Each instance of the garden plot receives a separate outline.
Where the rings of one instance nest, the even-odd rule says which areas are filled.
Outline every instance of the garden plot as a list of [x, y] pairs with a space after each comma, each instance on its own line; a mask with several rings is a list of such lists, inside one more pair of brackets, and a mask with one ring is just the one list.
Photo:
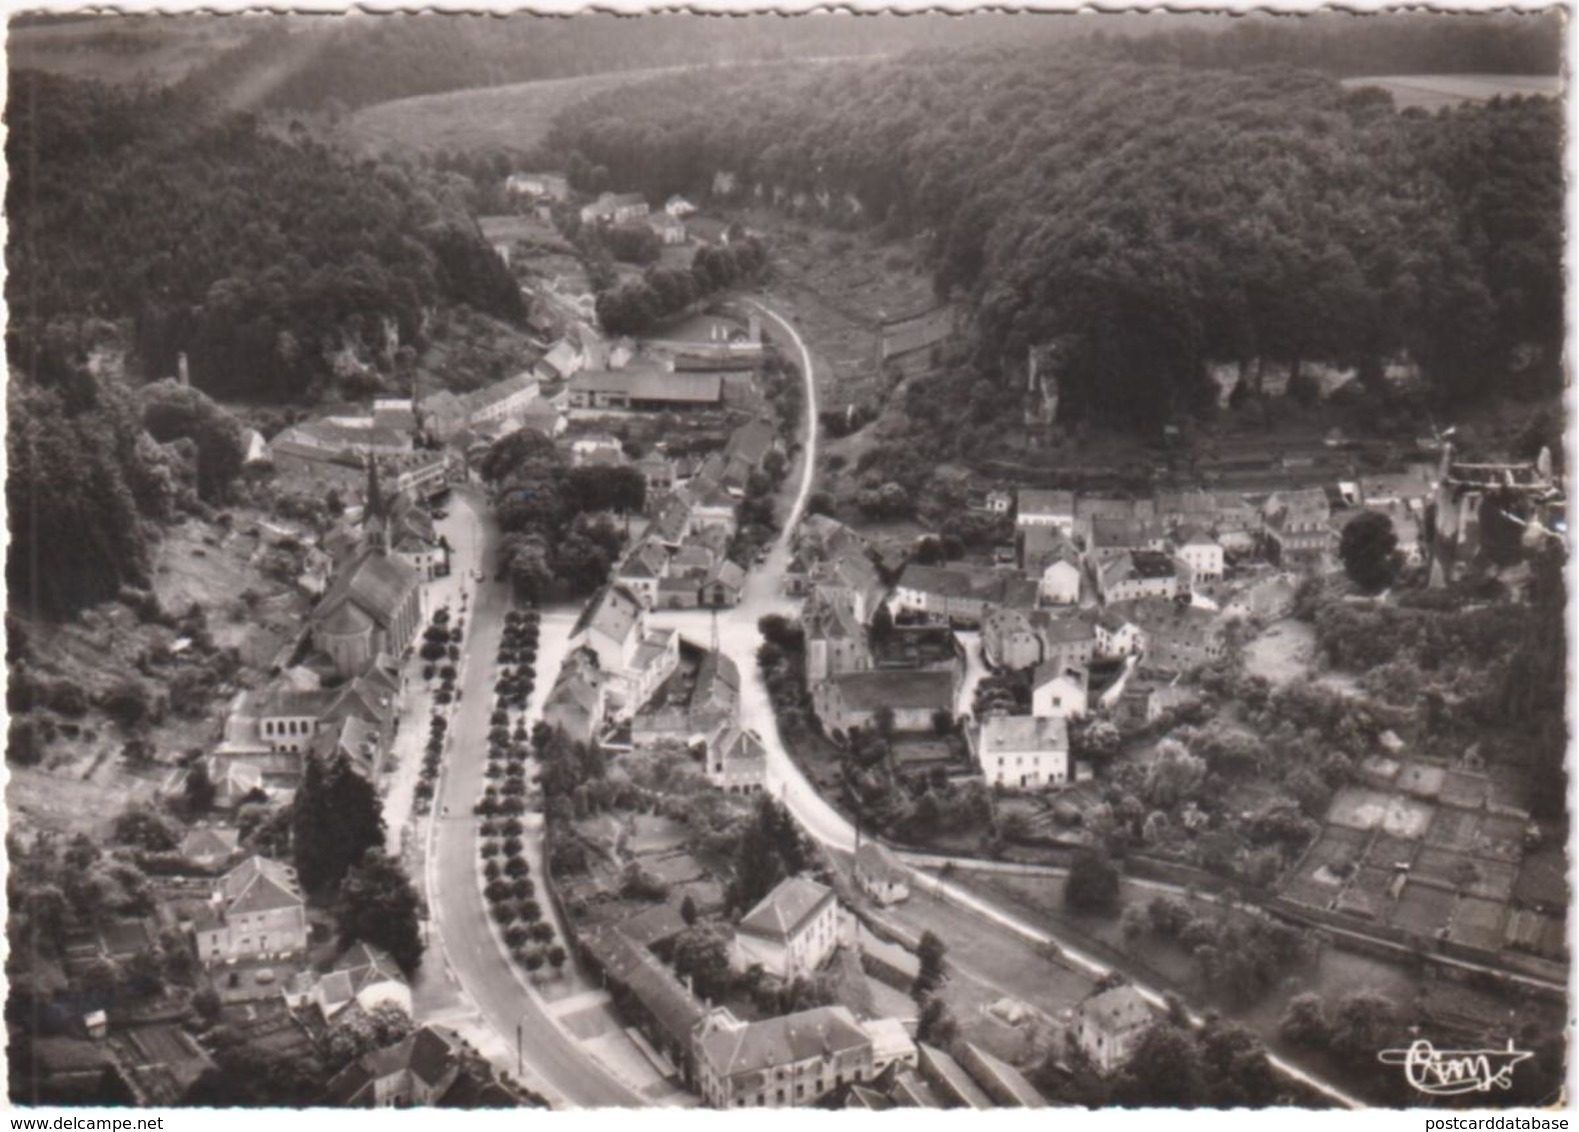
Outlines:
[[1451, 891], [1416, 882], [1412, 880], [1405, 887], [1392, 911], [1390, 921], [1393, 926], [1427, 937], [1433, 937], [1452, 920], [1456, 897]]
[[1389, 801], [1382, 819], [1382, 827], [1385, 832], [1395, 837], [1415, 840], [1419, 840], [1425, 833], [1430, 824], [1436, 808], [1432, 805], [1418, 800], [1401, 796], [1395, 796]]
[[1289, 900], [1319, 908], [1327, 908], [1343, 888], [1346, 873], [1363, 849], [1366, 838], [1365, 834], [1336, 826], [1328, 826], [1306, 855], [1299, 868], [1282, 890], [1282, 895]]
[[1355, 830], [1368, 831], [1381, 824], [1388, 810], [1389, 796], [1379, 791], [1351, 786], [1340, 789], [1336, 794], [1329, 808], [1328, 821], [1333, 825]]
[[1364, 865], [1385, 869], [1392, 869], [1402, 865], [1407, 866], [1414, 860], [1416, 852], [1419, 847], [1416, 841], [1393, 837], [1384, 833], [1375, 837], [1365, 855]]
[[666, 817], [649, 815], [637, 815], [631, 821], [626, 847], [631, 854], [638, 856], [670, 852], [687, 844], [691, 834], [687, 826]]
[[1499, 902], [1470, 897], [1465, 897], [1459, 900], [1453, 916], [1450, 938], [1457, 942], [1473, 947], [1490, 951], [1498, 950], [1502, 945], [1504, 936], [1504, 926], [1507, 916], [1507, 906]]
[[1396, 783], [1396, 788], [1413, 797], [1430, 800], [1436, 799], [1441, 792], [1446, 774], [1443, 768], [1412, 762], [1404, 765], [1399, 774]]
[[1479, 809], [1485, 802], [1489, 784], [1485, 777], [1457, 771], [1446, 771], [1438, 800], [1444, 804], [1470, 810]]
[[1392, 902], [1391, 887], [1397, 874], [1391, 869], [1366, 868], [1358, 869], [1349, 885], [1339, 896], [1336, 907], [1338, 911], [1366, 919], [1381, 920]]
[[1524, 835], [1527, 823], [1523, 818], [1494, 815], [1487, 815], [1481, 825], [1475, 855], [1515, 863], [1519, 862], [1523, 854]]
[[1471, 858], [1464, 854], [1443, 848], [1427, 847], [1421, 851], [1413, 863], [1412, 877], [1421, 882], [1433, 883], [1440, 887], [1455, 888], [1469, 878], [1469, 873]]
[[1518, 876], [1518, 869], [1510, 863], [1484, 859], [1475, 859], [1471, 862], [1475, 873], [1465, 886], [1466, 892], [1472, 896], [1505, 903], [1510, 899]]
[[1478, 843], [1482, 817], [1479, 813], [1446, 806], [1439, 806], [1425, 835], [1425, 840], [1428, 845], [1456, 852], [1469, 852]]

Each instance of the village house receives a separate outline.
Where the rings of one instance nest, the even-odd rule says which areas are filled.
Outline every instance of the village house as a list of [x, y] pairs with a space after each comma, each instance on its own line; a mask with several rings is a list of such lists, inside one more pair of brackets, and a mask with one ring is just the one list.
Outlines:
[[1073, 1031], [1076, 1042], [1099, 1071], [1107, 1075], [1127, 1063], [1141, 1037], [1153, 1022], [1152, 1011], [1135, 988], [1126, 984], [1108, 990], [1087, 999], [1076, 1008]]
[[970, 733], [974, 741], [975, 753], [986, 783], [990, 786], [1000, 785], [1017, 788], [1036, 788], [1048, 785], [1061, 785], [1069, 780], [1069, 749], [1066, 719], [1060, 716], [1012, 716], [995, 714], [984, 718]]
[[1192, 585], [1218, 581], [1223, 577], [1225, 566], [1223, 549], [1218, 540], [1205, 529], [1199, 526], [1187, 525], [1178, 530], [1175, 537], [1175, 554], [1188, 568]]
[[392, 957], [382, 950], [365, 943], [357, 943], [342, 953], [328, 973], [302, 972], [293, 979], [284, 991], [286, 1003], [295, 1010], [311, 1006], [317, 1010], [324, 1022], [331, 1022], [352, 1006], [368, 1013], [381, 1006], [393, 1006], [412, 1017], [412, 999], [410, 986]]
[[1325, 569], [1334, 546], [1330, 527], [1331, 509], [1325, 492], [1319, 488], [1275, 493], [1268, 498], [1263, 507], [1264, 531], [1273, 559], [1287, 569]]
[[1075, 521], [1075, 498], [1073, 492], [1060, 490], [1019, 489], [1016, 511], [1016, 526], [1022, 530], [1034, 527], [1045, 526], [1059, 529], [1067, 536], [1072, 534]]
[[568, 338], [561, 338], [553, 344], [534, 366], [534, 375], [542, 382], [554, 382], [567, 380], [584, 368], [585, 358], [577, 343]]
[[545, 173], [512, 173], [506, 180], [506, 190], [512, 194], [538, 198], [546, 198], [560, 202], [568, 201], [570, 196], [570, 188], [568, 179], [564, 174], [547, 172]]
[[1103, 609], [1093, 624], [1095, 639], [1094, 655], [1099, 658], [1110, 659], [1140, 654], [1146, 648], [1146, 635], [1139, 625], [1127, 612], [1133, 607], [1127, 604], [1123, 608], [1110, 607]]
[[870, 898], [882, 907], [904, 901], [909, 896], [909, 872], [886, 846], [877, 841], [867, 840], [861, 842], [855, 855], [854, 876], [857, 886]]
[[670, 553], [662, 545], [649, 538], [637, 543], [614, 568], [613, 580], [637, 598], [643, 608], [650, 609], [657, 607], [659, 581], [668, 573], [670, 566]]
[[1144, 671], [1172, 673], [1186, 672], [1215, 661], [1224, 655], [1223, 621], [1219, 614], [1204, 608], [1171, 602], [1137, 601], [1126, 606], [1121, 614], [1139, 627], [1144, 634], [1141, 667]]
[[1218, 502], [1214, 493], [1194, 488], [1182, 490], [1159, 490], [1154, 497], [1154, 517], [1163, 528], [1171, 530], [1182, 526], [1191, 525], [1209, 529], [1215, 524], [1218, 512]]
[[[739, 672], [729, 656], [710, 649], [702, 652], [686, 686], [682, 683], [683, 669], [678, 671], [633, 718], [631, 735], [633, 748], [688, 747], [716, 744], [736, 717], [739, 694]], [[695, 652], [694, 647], [682, 642], [682, 660]]]
[[861, 1082], [873, 1077], [872, 1042], [846, 1006], [824, 1006], [790, 1015], [753, 1022], [741, 1022], [725, 1007], [710, 1012], [698, 1028], [694, 1041], [699, 1093], [715, 1109], [800, 1107], [808, 1105], [848, 1081]]
[[569, 408], [581, 410], [631, 410], [657, 412], [719, 408], [723, 402], [723, 382], [718, 374], [678, 373], [660, 367], [631, 365], [619, 370], [582, 370], [569, 380]]
[[988, 569], [934, 567], [911, 563], [904, 568], [891, 600], [896, 611], [918, 613], [937, 623], [979, 625], [991, 608], [1008, 607], [1029, 610], [1035, 608], [1039, 589], [1036, 583], [1010, 573]]
[[1032, 693], [1032, 712], [1034, 716], [1077, 718], [1085, 715], [1088, 709], [1089, 674], [1086, 668], [1061, 665], [1055, 662], [1037, 666], [1033, 674]]
[[737, 502], [722, 488], [699, 478], [686, 489], [691, 498], [691, 521], [693, 529], [700, 530], [715, 528], [723, 531], [729, 538], [733, 538], [738, 529]]
[[651, 1044], [651, 1053], [656, 1055], [655, 1065], [666, 1080], [676, 1083], [692, 1083], [695, 1079], [693, 1036], [707, 1009], [647, 947], [626, 933], [632, 922], [628, 919], [621, 924], [594, 927], [580, 933], [581, 950], [594, 974], [599, 974], [619, 1010]]
[[437, 1104], [443, 1096], [456, 1082], [463, 1069], [463, 1044], [457, 1035], [444, 1028], [430, 1024], [422, 1027], [392, 1046], [372, 1051], [357, 1059], [329, 1081], [325, 1089], [325, 1104], [338, 1107], [404, 1108]]
[[678, 219], [682, 219], [697, 212], [697, 207], [681, 195], [672, 195], [665, 203], [664, 210], [667, 214]]
[[1087, 559], [1093, 568], [1122, 555], [1145, 551], [1160, 552], [1167, 548], [1167, 540], [1160, 526], [1149, 520], [1117, 518], [1098, 516], [1091, 520], [1090, 532], [1087, 537]]
[[549, 438], [557, 438], [568, 429], [568, 421], [563, 409], [551, 401], [544, 399], [538, 399], [527, 405], [520, 413], [521, 430], [531, 431]]
[[267, 858], [253, 855], [219, 879], [210, 901], [193, 921], [199, 958], [205, 964], [230, 963], [241, 959], [283, 957], [304, 951], [309, 940], [304, 900], [293, 868]]
[[921, 1042], [918, 1046], [918, 1067], [920, 1074], [942, 1106], [950, 1109], [987, 1110], [994, 1107], [990, 1098], [952, 1056], [940, 1049]]
[[687, 230], [685, 225], [680, 219], [665, 211], [647, 216], [647, 224], [664, 246], [674, 246], [683, 245], [687, 239]]
[[828, 586], [815, 589], [803, 609], [801, 617], [804, 635], [805, 676], [808, 687], [812, 687], [834, 676], [849, 672], [866, 671], [874, 666], [865, 631], [855, 612], [855, 594], [846, 588]]
[[641, 194], [631, 193], [617, 194], [605, 191], [595, 201], [582, 207], [580, 214], [581, 222], [586, 225], [601, 224], [621, 224], [648, 215], [649, 206]]
[[959, 1063], [998, 1107], [1039, 1109], [1047, 1106], [1046, 1100], [1021, 1072], [1011, 1065], [992, 1055], [974, 1043], [965, 1042]]
[[1039, 525], [1026, 528], [1022, 535], [1020, 564], [1027, 577], [1038, 584], [1040, 600], [1045, 604], [1058, 605], [1078, 604], [1080, 597], [1083, 574], [1080, 555], [1061, 526]]
[[811, 974], [825, 963], [839, 945], [838, 904], [832, 889], [805, 877], [791, 877], [781, 882], [741, 919], [735, 930], [732, 963], [741, 972], [757, 964], [770, 974], [788, 981]]
[[1155, 519], [1155, 503], [1150, 499], [1139, 500], [1081, 495], [1075, 500], [1075, 515], [1074, 534], [1089, 543], [1096, 519], [1124, 521], [1151, 521]]
[[728, 608], [738, 605], [743, 595], [746, 579], [745, 570], [738, 564], [726, 558], [721, 558], [703, 582], [699, 600], [701, 605], [715, 609]]
[[1043, 655], [1043, 639], [1033, 626], [1030, 615], [1020, 610], [999, 608], [989, 612], [982, 622], [981, 647], [984, 661], [993, 669], [1017, 671], [1033, 667], [1042, 661]]
[[691, 499], [683, 493], [676, 492], [662, 501], [651, 525], [649, 536], [672, 549], [678, 549], [691, 533], [693, 523]]
[[1094, 613], [1068, 613], [1057, 615], [1046, 614], [1040, 619], [1033, 619], [1043, 642], [1043, 663], [1063, 668], [1086, 668], [1095, 654], [1097, 644]]
[[570, 648], [589, 650], [605, 678], [605, 703], [620, 719], [629, 718], [673, 672], [679, 661], [679, 634], [672, 629], [648, 630], [646, 612], [638, 598], [622, 586], [610, 585], [589, 603], [571, 632]]
[[364, 458], [348, 447], [329, 448], [301, 443], [287, 438], [283, 432], [269, 443], [269, 458], [277, 482], [287, 489], [325, 494], [334, 490], [343, 496], [356, 491], [365, 477]]
[[895, 731], [915, 733], [932, 730], [934, 717], [939, 713], [953, 715], [959, 682], [958, 668], [925, 671], [883, 670], [849, 672], [833, 676], [812, 688], [813, 701], [819, 718], [827, 730], [847, 732], [856, 728], [869, 726], [885, 708], [892, 710]]
[[1178, 574], [1173, 560], [1166, 554], [1149, 551], [1123, 552], [1095, 567], [1098, 590], [1104, 602], [1108, 604], [1144, 598], [1171, 599], [1178, 594]]
[[590, 742], [598, 737], [599, 728], [607, 709], [607, 677], [584, 655], [573, 654], [562, 667], [543, 709], [543, 721], [552, 728], [564, 731], [574, 741]]
[[738, 728], [727, 728], [711, 747], [706, 758], [707, 778], [715, 786], [729, 793], [753, 794], [764, 790], [767, 785], [767, 753], [761, 739], [754, 731]]
[[228, 864], [238, 852], [239, 834], [234, 828], [214, 826], [205, 823], [194, 828], [182, 840], [179, 851], [184, 859], [199, 868], [210, 869]]
[[642, 475], [648, 496], [655, 497], [671, 491], [675, 488], [675, 465], [659, 451], [650, 451], [634, 462], [633, 467]]

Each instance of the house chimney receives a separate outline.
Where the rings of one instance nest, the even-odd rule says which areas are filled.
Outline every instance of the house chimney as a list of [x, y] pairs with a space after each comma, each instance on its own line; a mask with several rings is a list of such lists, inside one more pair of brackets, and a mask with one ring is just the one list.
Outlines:
[[187, 354], [183, 351], [178, 354], [178, 382], [183, 387], [190, 387], [189, 369]]

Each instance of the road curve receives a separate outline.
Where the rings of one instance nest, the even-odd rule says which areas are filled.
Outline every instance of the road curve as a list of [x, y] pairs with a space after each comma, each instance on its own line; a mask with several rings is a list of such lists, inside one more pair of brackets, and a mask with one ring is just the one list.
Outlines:
[[[755, 720], [768, 755], [769, 785], [806, 831], [824, 846], [849, 853], [855, 850], [855, 828], [818, 793], [786, 753], [756, 660], [754, 642], [750, 648], [728, 648], [741, 672], [741, 716]], [[748, 597], [760, 600], [777, 589], [788, 560], [792, 540], [814, 480], [818, 415], [812, 358], [800, 334], [781, 316], [752, 299], [751, 304], [783, 330], [800, 353], [807, 413], [802, 475], [795, 501], [765, 568], [751, 579], [757, 586], [748, 590]], [[1056, 937], [1022, 921], [941, 878], [925, 877], [920, 882], [942, 897], [986, 921], [1041, 946], [1056, 946], [1066, 961], [1097, 979], [1113, 969]], [[1268, 1052], [1268, 1062], [1280, 1072], [1341, 1106], [1356, 1109], [1366, 1107], [1364, 1102]], [[1138, 992], [1156, 1007], [1165, 1004], [1161, 993], [1131, 979]], [[749, 600], [732, 612], [749, 613]], [[1191, 1011], [1191, 1020], [1198, 1024], [1202, 1018]], [[739, 641], [741, 636], [731, 633], [730, 640]]]

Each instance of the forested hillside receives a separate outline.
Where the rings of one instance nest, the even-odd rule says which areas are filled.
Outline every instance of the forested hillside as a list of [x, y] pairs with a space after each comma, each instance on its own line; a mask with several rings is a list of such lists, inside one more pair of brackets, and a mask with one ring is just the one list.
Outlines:
[[1555, 9], [1542, 13], [1494, 16], [1483, 13], [1447, 13], [1424, 20], [1414, 13], [1393, 13], [1358, 17], [1344, 13], [1239, 19], [1211, 29], [1189, 25], [1142, 36], [1104, 39], [1125, 57], [1143, 62], [1173, 62], [1212, 67], [1274, 66], [1311, 68], [1336, 76], [1355, 76], [1435, 73], [1558, 74], [1562, 65], [1563, 14]]
[[136, 358], [149, 378], [174, 375], [178, 352], [188, 353], [193, 383], [215, 395], [277, 400], [312, 394], [336, 374], [365, 384], [392, 370], [398, 347], [419, 340], [426, 308], [461, 303], [511, 320], [523, 316], [519, 290], [465, 212], [464, 179], [368, 162], [356, 166], [302, 136], [276, 137], [245, 116], [209, 121], [203, 107], [176, 93], [133, 94], [29, 71], [11, 74], [6, 155], [11, 177], [5, 202], [12, 235], [8, 248], [11, 357], [22, 357], [50, 322], [93, 317], [135, 320]]
[[1528, 390], [1556, 388], [1561, 330], [1561, 107], [1542, 100], [1468, 105], [1436, 117], [1396, 112], [1385, 93], [1346, 90], [1315, 72], [1140, 66], [1088, 51], [917, 55], [886, 62], [676, 75], [605, 94], [562, 115], [549, 142], [569, 168], [603, 167], [609, 184], [660, 199], [672, 192], [707, 192], [716, 169], [737, 173], [745, 190], [806, 192], [805, 208], [831, 221], [926, 236], [937, 290], [966, 298], [975, 324], [973, 372], [949, 391], [964, 408], [970, 382], [985, 379], [1008, 387], [999, 398], [969, 397], [977, 412], [1017, 412], [1029, 347], [1046, 347], [1059, 382], [1060, 416], [1150, 426], [1209, 398], [1205, 363], [1216, 361], [1326, 362], [1354, 366], [1374, 380], [1386, 360], [1407, 350], [1439, 392], [1468, 395], [1512, 389], [1515, 370]]
[[1087, 26], [1067, 17], [1035, 19], [1034, 25], [999, 14], [963, 20], [937, 15], [908, 17], [823, 14], [793, 19], [770, 16], [725, 19], [661, 14], [636, 19], [595, 13], [557, 19], [421, 13], [337, 21], [290, 33], [283, 22], [217, 59], [188, 80], [193, 88], [220, 93], [231, 87], [239, 70], [275, 74], [256, 102], [260, 109], [344, 111], [394, 99], [479, 87], [658, 67], [725, 64], [793, 57], [877, 54], [968, 42], [978, 45], [1024, 42], [1028, 35], [1042, 43], [1087, 33]]

